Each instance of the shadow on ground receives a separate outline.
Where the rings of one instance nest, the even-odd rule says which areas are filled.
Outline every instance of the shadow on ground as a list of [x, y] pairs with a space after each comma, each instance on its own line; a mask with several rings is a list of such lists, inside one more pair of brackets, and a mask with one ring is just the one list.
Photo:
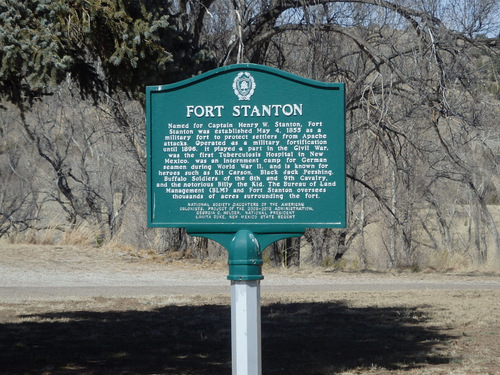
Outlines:
[[[168, 306], [150, 311], [89, 312], [85, 311], [24, 315], [19, 323], [0, 324], [0, 374], [165, 374], [231, 374], [230, 307], [216, 305], [200, 306]], [[295, 303], [291, 304], [271, 304], [262, 308], [263, 374], [282, 374], [295, 375], [332, 374], [338, 371], [376, 366], [392, 369], [418, 367], [423, 365], [447, 363], [451, 360], [438, 352], [437, 346], [452, 338], [441, 332], [427, 328], [425, 324], [424, 308], [349, 308], [341, 303]]]

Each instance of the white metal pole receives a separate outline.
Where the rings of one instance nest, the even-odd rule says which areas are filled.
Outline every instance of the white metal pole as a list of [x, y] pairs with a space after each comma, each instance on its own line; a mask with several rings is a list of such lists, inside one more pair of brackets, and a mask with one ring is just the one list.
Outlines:
[[232, 349], [232, 375], [262, 375], [261, 347], [261, 319], [260, 296], [260, 280], [251, 280], [249, 281], [231, 281], [231, 327]]

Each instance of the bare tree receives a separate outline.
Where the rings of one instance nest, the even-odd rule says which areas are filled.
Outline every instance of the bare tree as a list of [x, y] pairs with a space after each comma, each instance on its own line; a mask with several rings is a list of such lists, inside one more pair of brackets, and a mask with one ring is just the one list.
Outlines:
[[[238, 1], [224, 11], [236, 13], [227, 24], [234, 25], [233, 32], [222, 34], [218, 46], [226, 51], [218, 60], [222, 64], [240, 61], [241, 57], [233, 46], [239, 41], [246, 61], [268, 64], [315, 79], [347, 82], [348, 142], [348, 175], [351, 179], [349, 205], [358, 209], [362, 199], [363, 215], [356, 211], [350, 212], [348, 228], [337, 237], [337, 245], [326, 245], [325, 241], [333, 235], [326, 231], [313, 231], [306, 237], [313, 243], [316, 263], [323, 259], [326, 246], [335, 246], [340, 255], [369, 222], [365, 215], [368, 206], [382, 209], [370, 219], [385, 221], [390, 230], [386, 241], [389, 266], [409, 265], [416, 262], [417, 250], [430, 244], [415, 236], [423, 226], [422, 211], [430, 204], [436, 212], [442, 212], [447, 203], [436, 196], [435, 186], [449, 175], [461, 174], [462, 189], [470, 190], [478, 206], [476, 231], [483, 225], [494, 238], [494, 253], [499, 254], [497, 228], [471, 172], [478, 171], [477, 167], [463, 163], [454, 153], [462, 147], [457, 140], [470, 145], [476, 141], [472, 134], [483, 104], [491, 99], [476, 94], [485, 75], [473, 69], [484, 57], [497, 55], [494, 39], [483, 37], [498, 29], [498, 4], [494, 1], [458, 1], [452, 2], [428, 1], [416, 3], [397, 1]], [[457, 123], [449, 137], [443, 131], [443, 121]], [[449, 224], [441, 217], [439, 223], [445, 237], [450, 237]], [[485, 247], [487, 240], [475, 240], [476, 247]], [[212, 8], [215, 14], [220, 8], [215, 1]], [[371, 205], [367, 206], [367, 195], [372, 197]], [[212, 16], [209, 27], [215, 28]], [[444, 183], [448, 191], [453, 184]], [[243, 18], [245, 22], [237, 24]]]
[[[346, 82], [348, 209], [348, 226], [341, 230], [308, 230], [304, 239], [313, 248], [311, 262], [321, 263], [328, 259], [338, 260], [348, 252], [357, 250], [363, 266], [370, 266], [369, 252], [374, 246], [366, 238], [367, 227], [382, 227], [379, 253], [389, 267], [412, 266], [424, 261], [422, 254], [429, 252], [458, 252], [478, 263], [500, 258], [500, 236], [494, 210], [499, 203], [499, 163], [500, 145], [498, 134], [500, 63], [498, 40], [500, 25], [499, 3], [495, 0], [424, 0], [419, 2], [378, 0], [337, 1], [333, 0], [235, 0], [230, 2], [217, 0], [180, 0], [167, 5], [147, 0], [139, 12], [131, 2], [127, 12], [132, 20], [136, 12], [147, 27], [133, 31], [151, 48], [150, 55], [158, 53], [157, 44], [167, 48], [177, 60], [171, 65], [162, 59], [164, 79], [182, 79], [208, 66], [200, 62], [213, 59], [220, 66], [238, 62], [249, 62], [270, 65], [317, 80]], [[26, 178], [23, 150], [38, 154], [33, 173], [38, 178], [22, 196], [11, 190], [1, 196], [2, 228], [10, 228], [18, 218], [23, 221], [41, 214], [40, 207], [56, 201], [71, 223], [86, 220], [96, 223], [107, 236], [114, 236], [124, 223], [127, 210], [145, 195], [141, 179], [145, 172], [143, 110], [139, 102], [130, 100], [119, 90], [103, 90], [97, 103], [79, 100], [68, 87], [37, 103], [18, 120], [15, 130], [4, 126], [10, 140], [1, 146], [1, 174], [16, 187]], [[202, 257], [209, 256], [207, 242], [187, 239], [184, 230], [164, 229], [158, 241], [159, 248]], [[275, 248], [276, 259], [283, 265], [290, 248], [298, 254], [299, 242]], [[159, 5], [162, 15], [172, 15], [168, 26], [161, 17], [150, 24], [147, 17]], [[25, 137], [22, 144], [11, 143], [14, 130]], [[130, 48], [127, 40], [113, 34], [119, 46]], [[152, 45], [142, 37], [152, 32], [156, 39]], [[145, 71], [135, 74], [127, 66], [126, 72], [136, 78], [144, 77]], [[190, 61], [182, 66], [183, 47]], [[92, 77], [102, 78], [97, 63]], [[155, 65], [150, 61], [140, 60], [142, 67]], [[125, 63], [136, 61], [128, 54]], [[111, 17], [100, 22], [107, 27]], [[112, 71], [109, 58], [106, 72]], [[135, 85], [133, 97], [139, 98]]]

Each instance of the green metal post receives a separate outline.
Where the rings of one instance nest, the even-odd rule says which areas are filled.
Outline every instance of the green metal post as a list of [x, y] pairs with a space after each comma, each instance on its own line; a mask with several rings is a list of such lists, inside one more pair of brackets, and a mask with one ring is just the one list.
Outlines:
[[256, 236], [251, 232], [247, 230], [239, 230], [235, 235], [229, 246], [229, 256], [228, 260], [229, 270], [228, 280], [238, 281], [259, 280], [263, 280], [262, 271], [262, 263], [263, 265], [262, 255], [259, 242]]

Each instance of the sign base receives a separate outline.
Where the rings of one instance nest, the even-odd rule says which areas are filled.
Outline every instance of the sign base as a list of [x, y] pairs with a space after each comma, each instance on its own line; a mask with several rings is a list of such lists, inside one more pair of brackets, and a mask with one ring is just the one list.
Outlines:
[[232, 346], [232, 375], [262, 375], [261, 354], [261, 320], [260, 297], [260, 281], [263, 277], [261, 271], [263, 262], [261, 249], [265, 249], [270, 244], [281, 239], [293, 237], [300, 237], [304, 233], [254, 233], [248, 230], [243, 229], [233, 233], [188, 233], [194, 236], [200, 236], [217, 241], [228, 250], [229, 254], [228, 262], [229, 268], [228, 278], [231, 282], [231, 324]]

